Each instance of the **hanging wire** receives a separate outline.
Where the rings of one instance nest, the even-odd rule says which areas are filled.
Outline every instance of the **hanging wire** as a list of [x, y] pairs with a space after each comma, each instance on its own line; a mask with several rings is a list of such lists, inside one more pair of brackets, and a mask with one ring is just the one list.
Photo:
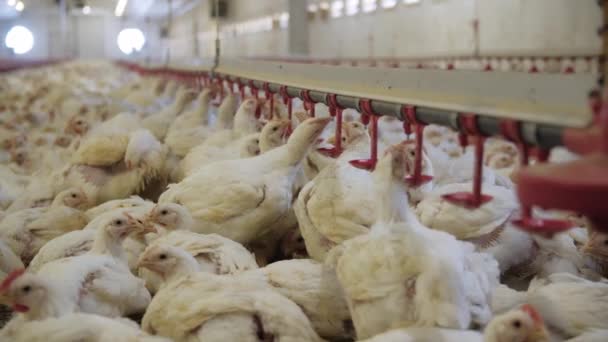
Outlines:
[[170, 37], [170, 32], [172, 27], [173, 17], [173, 1], [171, 0], [167, 0], [168, 7], [167, 24], [167, 41], [169, 42], [169, 46], [167, 49], [167, 53], [165, 63], [165, 67], [168, 67], [169, 64], [171, 59]]
[[213, 67], [211, 69], [211, 77], [213, 77], [215, 73], [216, 68], [219, 66], [220, 54], [220, 25], [219, 20], [220, 22], [219, 13], [219, 0], [214, 0], [214, 4], [215, 28], [215, 32], [216, 36], [215, 41], [215, 51]]

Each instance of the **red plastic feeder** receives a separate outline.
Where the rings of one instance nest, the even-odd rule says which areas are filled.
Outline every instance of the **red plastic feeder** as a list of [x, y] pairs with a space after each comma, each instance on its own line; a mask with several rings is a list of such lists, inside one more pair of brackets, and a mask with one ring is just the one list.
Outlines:
[[[513, 224], [526, 231], [549, 236], [569, 229], [573, 227], [573, 223], [567, 220], [552, 219], [536, 218], [532, 216], [532, 207], [522, 202], [521, 209], [521, 216], [513, 220]], [[502, 135], [509, 140], [517, 143], [520, 150], [521, 162], [522, 167], [526, 168], [529, 164], [529, 158], [530, 152], [529, 148], [525, 143], [521, 135], [520, 124], [513, 120], [503, 120], [500, 127]], [[548, 151], [539, 149], [537, 155], [540, 162], [545, 162], [548, 157]]]
[[[595, 144], [586, 151], [598, 151], [573, 162], [558, 164], [544, 164], [527, 168], [518, 173], [517, 191], [521, 202], [526, 206], [536, 205], [547, 208], [576, 211], [588, 217], [592, 223], [593, 229], [608, 232], [608, 205], [606, 201], [608, 194], [608, 106], [603, 105], [600, 120], [600, 126], [596, 126], [592, 131], [595, 135], [595, 139], [591, 141], [587, 138], [587, 144]], [[574, 143], [577, 147], [582, 145], [585, 138], [583, 134], [568, 136], [567, 130], [564, 135], [564, 141], [567, 147], [571, 148], [570, 144]]]
[[335, 142], [333, 148], [318, 148], [317, 150], [321, 153], [327, 156], [334, 158], [338, 157], [342, 153], [341, 138], [343, 110], [345, 110], [337, 103], [336, 94], [328, 94], [326, 99], [329, 106], [331, 116], [335, 116], [336, 120], [335, 133]]
[[[407, 135], [411, 134], [411, 125], [415, 125], [416, 129], [415, 146], [415, 160], [413, 174], [405, 177], [404, 181], [411, 187], [417, 187], [427, 183], [433, 180], [433, 176], [422, 174], [422, 159], [423, 138], [424, 124], [417, 120], [414, 106], [405, 106], [401, 109], [404, 111], [404, 130]], [[410, 170], [406, 170], [409, 174]]]
[[464, 132], [476, 136], [475, 143], [475, 165], [473, 183], [473, 188], [472, 192], [460, 192], [449, 194], [445, 194], [441, 197], [453, 204], [469, 208], [477, 208], [493, 199], [492, 196], [482, 194], [483, 159], [484, 147], [484, 138], [479, 131], [477, 124], [477, 120], [475, 115], [464, 115], [464, 114], [459, 117], [460, 127]]
[[359, 159], [348, 162], [355, 167], [362, 169], [369, 170], [374, 170], [378, 158], [377, 155], [377, 149], [378, 137], [377, 133], [378, 127], [377, 128], [378, 117], [374, 113], [371, 105], [371, 101], [367, 99], [363, 99], [359, 101], [359, 106], [363, 115], [361, 116], [365, 115], [370, 119], [371, 125], [371, 135], [370, 154], [371, 154], [369, 159]]

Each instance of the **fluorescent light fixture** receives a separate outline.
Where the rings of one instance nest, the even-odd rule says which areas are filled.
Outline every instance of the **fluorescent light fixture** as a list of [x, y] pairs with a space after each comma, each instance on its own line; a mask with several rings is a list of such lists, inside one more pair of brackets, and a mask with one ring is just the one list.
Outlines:
[[287, 28], [289, 24], [289, 19], [290, 17], [288, 12], [284, 12], [280, 14], [279, 18], [280, 28]]
[[118, 2], [115, 9], [115, 15], [119, 17], [123, 15], [127, 5], [128, 0], [118, 0]]
[[377, 0], [362, 0], [361, 6], [364, 13], [369, 13], [375, 11], [377, 7]]
[[17, 26], [12, 27], [6, 35], [5, 40], [5, 46], [13, 50], [14, 54], [24, 54], [28, 52], [33, 48], [34, 42], [34, 38], [32, 32], [24, 26], [17, 25]]
[[397, 4], [398, 0], [382, 0], [381, 4], [383, 8], [394, 8]]
[[319, 7], [315, 4], [309, 4], [308, 7], [308, 11], [311, 12], [317, 12], [318, 8]]
[[24, 10], [25, 6], [23, 2], [21, 1], [20, 1], [15, 5], [15, 9], [20, 12]]
[[351, 16], [356, 15], [359, 11], [359, 0], [346, 0], [345, 9], [345, 13], [347, 16]]
[[323, 10], [329, 10], [330, 6], [328, 2], [322, 2], [320, 3], [319, 4], [319, 8]]
[[18, 0], [7, 0], [7, 5], [12, 7], [16, 5], [17, 1]]
[[86, 15], [90, 14], [91, 12], [91, 7], [89, 6], [84, 6], [82, 10], [82, 13]]
[[344, 7], [344, 3], [342, 0], [338, 0], [331, 3], [331, 17], [334, 18], [338, 18], [342, 16], [343, 14]]
[[403, 0], [404, 4], [409, 5], [411, 5], [419, 3], [422, 0]]

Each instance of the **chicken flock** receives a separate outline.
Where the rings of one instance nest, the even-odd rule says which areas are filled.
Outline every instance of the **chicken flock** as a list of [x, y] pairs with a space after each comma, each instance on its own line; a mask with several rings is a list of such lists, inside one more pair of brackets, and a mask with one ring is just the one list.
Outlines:
[[[472, 145], [462, 149], [455, 131], [435, 125], [425, 126], [421, 173], [433, 179], [417, 187], [406, 181], [416, 167], [415, 135], [406, 136], [401, 121], [388, 117], [379, 118], [378, 161], [372, 171], [353, 167], [351, 160], [369, 158], [371, 137], [358, 112], [346, 109], [340, 137], [342, 153], [331, 158], [319, 148], [335, 145], [335, 122], [324, 105], [317, 103], [314, 118], [297, 98], [293, 100], [293, 118], [278, 95], [271, 101], [264, 96], [242, 96], [216, 84], [199, 89], [183, 82], [158, 76], [141, 76], [109, 63], [73, 62], [0, 75], [0, 305], [0, 341], [28, 342], [101, 341], [252, 341], [297, 342], [338, 341], [398, 342], [415, 341], [482, 341], [489, 342], [608, 341], [608, 235], [594, 231], [585, 218], [566, 212], [534, 210], [535, 216], [572, 220], [578, 227], [552, 237], [529, 234], [510, 223], [521, 211], [514, 192], [515, 172], [520, 166], [518, 146], [496, 137], [485, 140], [483, 191], [493, 199], [478, 208], [465, 208], [446, 201], [443, 195], [472, 189], [474, 156]], [[553, 149], [549, 161], [560, 162], [578, 157], [563, 149]]]

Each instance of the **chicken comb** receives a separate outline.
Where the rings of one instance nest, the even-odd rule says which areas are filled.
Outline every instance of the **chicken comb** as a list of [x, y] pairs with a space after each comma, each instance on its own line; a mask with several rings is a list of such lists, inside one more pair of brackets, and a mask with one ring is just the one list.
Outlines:
[[18, 269], [13, 271], [3, 280], [3, 281], [0, 285], [0, 293], [5, 292], [15, 280], [25, 273], [25, 269]]
[[540, 314], [532, 305], [528, 304], [524, 304], [523, 306], [522, 304], [521, 310], [529, 315], [537, 325], [543, 324], [543, 320]]

